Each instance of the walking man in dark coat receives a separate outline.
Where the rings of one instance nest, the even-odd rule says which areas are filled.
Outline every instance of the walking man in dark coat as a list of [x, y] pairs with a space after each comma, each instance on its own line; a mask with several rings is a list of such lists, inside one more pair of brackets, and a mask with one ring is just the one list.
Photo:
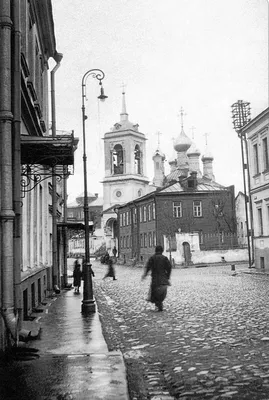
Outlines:
[[148, 301], [153, 302], [158, 309], [158, 311], [163, 311], [163, 302], [166, 297], [167, 293], [167, 288], [170, 284], [169, 281], [172, 267], [170, 262], [167, 257], [162, 254], [163, 250], [162, 246], [158, 245], [155, 249], [155, 254], [149, 258], [145, 268], [145, 271], [142, 277], [142, 281], [151, 270], [151, 284], [149, 297]]

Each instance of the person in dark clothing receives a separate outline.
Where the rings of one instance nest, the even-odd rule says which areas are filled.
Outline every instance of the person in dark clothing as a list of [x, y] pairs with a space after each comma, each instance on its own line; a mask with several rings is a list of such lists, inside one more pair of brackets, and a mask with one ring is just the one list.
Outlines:
[[151, 271], [151, 283], [149, 296], [148, 301], [153, 302], [158, 309], [158, 311], [163, 311], [163, 302], [166, 297], [167, 293], [167, 287], [170, 286], [170, 280], [169, 282], [172, 267], [170, 262], [167, 257], [162, 254], [163, 250], [162, 246], [158, 245], [155, 249], [155, 254], [149, 258], [146, 265], [144, 274], [142, 276], [142, 280], [146, 278], [147, 274]]
[[117, 250], [115, 245], [112, 251], [114, 257], [116, 257], [117, 253]]
[[75, 289], [75, 293], [79, 293], [79, 289], [81, 285], [82, 272], [81, 271], [80, 267], [81, 267], [78, 261], [79, 260], [75, 260], [74, 268], [73, 273], [73, 284]]
[[108, 277], [113, 277], [113, 280], [117, 280], [115, 276], [115, 270], [113, 266], [113, 261], [111, 257], [108, 257], [107, 261], [106, 262], [107, 266], [108, 264], [108, 268], [107, 272], [103, 278], [104, 279]]

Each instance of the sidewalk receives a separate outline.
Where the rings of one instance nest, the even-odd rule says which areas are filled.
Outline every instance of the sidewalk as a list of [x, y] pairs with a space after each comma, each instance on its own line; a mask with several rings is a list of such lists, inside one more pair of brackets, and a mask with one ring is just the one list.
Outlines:
[[[129, 400], [125, 366], [121, 352], [117, 351], [109, 352], [102, 333], [101, 325], [97, 308], [95, 314], [83, 316], [81, 310], [82, 293], [75, 295], [73, 290], [62, 290], [60, 294], [53, 298], [47, 299], [43, 306], [43, 312], [34, 314], [36, 320], [26, 323], [24, 327], [36, 331], [39, 324], [41, 324], [41, 330], [40, 339], [27, 341], [27, 348], [34, 348], [38, 350], [35, 359], [19, 361], [20, 379], [27, 383], [28, 387], [22, 389], [14, 377], [16, 395], [5, 399], [22, 399], [26, 398], [36, 400], [57, 400], [62, 399], [71, 400]], [[11, 366], [9, 372], [15, 371], [18, 377], [18, 366]], [[0, 382], [0, 398], [4, 400], [2, 387]], [[0, 381], [3, 373], [0, 365]]]

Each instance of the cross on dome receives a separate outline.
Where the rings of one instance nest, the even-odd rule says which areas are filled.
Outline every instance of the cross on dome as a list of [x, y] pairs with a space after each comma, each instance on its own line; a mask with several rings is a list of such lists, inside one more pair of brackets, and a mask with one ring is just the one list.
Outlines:
[[183, 107], [181, 107], [180, 112], [181, 113], [177, 115], [180, 116], [181, 120], [181, 128], [183, 131], [184, 123], [184, 116], [188, 115], [186, 113], [186, 111], [185, 113]]

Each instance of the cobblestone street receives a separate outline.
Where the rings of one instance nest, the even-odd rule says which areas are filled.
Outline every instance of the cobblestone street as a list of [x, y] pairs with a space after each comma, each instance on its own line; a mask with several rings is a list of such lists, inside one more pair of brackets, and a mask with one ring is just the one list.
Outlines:
[[156, 312], [153, 305], [146, 301], [150, 280], [149, 276], [145, 281], [141, 281], [142, 269], [116, 265], [117, 282], [110, 279], [102, 280], [106, 267], [98, 262], [93, 262], [96, 275], [94, 279], [94, 290], [103, 327], [103, 331], [110, 350], [119, 348], [123, 353], [127, 367], [131, 399], [215, 399], [269, 399], [269, 332], [268, 321], [269, 299], [269, 277], [263, 275], [242, 273], [248, 270], [247, 266], [236, 266], [236, 274], [231, 271], [231, 265], [224, 266], [184, 269], [173, 269], [171, 277], [172, 286], [168, 290], [168, 295], [164, 303], [164, 312]]

